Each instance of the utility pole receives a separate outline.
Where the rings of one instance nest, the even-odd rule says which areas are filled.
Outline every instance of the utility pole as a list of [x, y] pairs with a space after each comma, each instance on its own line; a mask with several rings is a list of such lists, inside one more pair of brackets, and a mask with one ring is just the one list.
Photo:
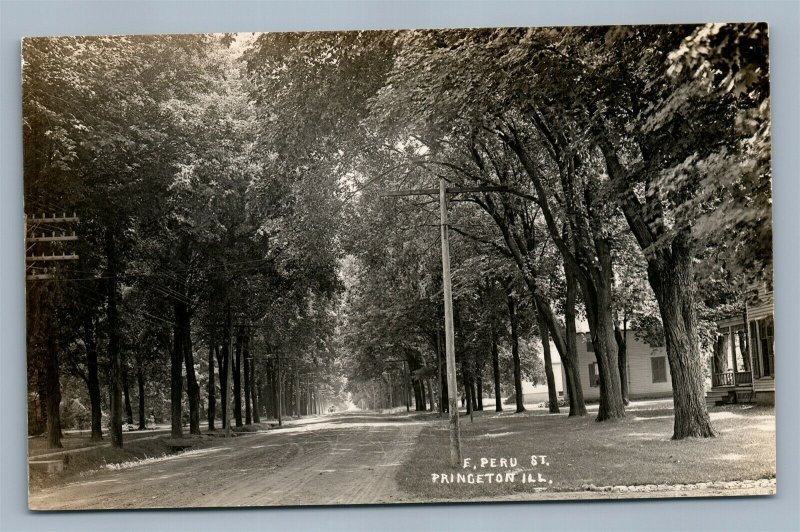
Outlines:
[[456, 467], [461, 464], [462, 459], [457, 402], [454, 392], [457, 388], [454, 345], [454, 332], [449, 245], [449, 237], [447, 199], [447, 193], [444, 179], [440, 177], [439, 189], [441, 228], [441, 239], [445, 320], [446, 343], [446, 358], [448, 389], [448, 403], [450, 411], [450, 456], [451, 466]]
[[500, 186], [485, 186], [448, 188], [444, 179], [440, 177], [438, 189], [423, 189], [385, 192], [382, 196], [396, 197], [400, 196], [433, 195], [438, 194], [439, 198], [443, 280], [445, 320], [446, 373], [448, 388], [450, 450], [450, 460], [452, 468], [460, 466], [462, 458], [457, 400], [457, 387], [454, 342], [454, 331], [449, 246], [448, 207], [447, 202], [449, 194], [485, 192], [506, 192], [508, 187]]
[[[24, 224], [26, 251], [26, 280], [47, 280], [55, 278], [53, 273], [27, 273], [30, 268], [38, 268], [35, 264], [39, 262], [54, 263], [78, 260], [78, 255], [73, 253], [50, 254], [40, 253], [42, 254], [29, 253], [34, 246], [30, 244], [78, 241], [78, 237], [73, 230], [70, 235], [63, 231], [50, 231], [49, 236], [44, 232], [36, 233], [36, 229], [41, 225], [75, 223], [81, 220], [74, 214], [69, 216], [65, 213], [60, 216], [56, 215], [49, 216], [45, 214], [40, 217], [33, 215], [24, 217]], [[33, 231], [30, 235], [29, 230]]]

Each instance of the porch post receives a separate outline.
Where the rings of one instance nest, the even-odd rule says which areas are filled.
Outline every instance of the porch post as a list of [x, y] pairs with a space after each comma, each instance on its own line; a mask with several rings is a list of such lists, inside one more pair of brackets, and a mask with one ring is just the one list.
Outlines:
[[750, 373], [750, 383], [751, 393], [754, 388], [755, 374], [755, 368], [753, 364], [753, 347], [754, 343], [750, 333], [750, 326], [747, 300], [745, 297], [744, 322], [744, 331], [747, 347], [748, 366], [747, 368]]

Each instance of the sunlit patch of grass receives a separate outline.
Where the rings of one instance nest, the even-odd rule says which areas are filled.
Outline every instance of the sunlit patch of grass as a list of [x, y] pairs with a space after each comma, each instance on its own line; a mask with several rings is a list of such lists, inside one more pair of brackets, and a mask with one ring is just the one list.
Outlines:
[[[471, 484], [432, 482], [432, 474], [469, 473], [505, 473], [513, 468], [452, 469], [449, 465], [449, 437], [446, 419], [423, 430], [412, 453], [398, 470], [396, 478], [401, 488], [416, 497], [424, 499], [471, 499], [505, 495], [517, 492], [554, 491], [579, 491], [586, 484], [606, 485], [681, 484], [770, 478], [775, 476], [775, 440], [774, 409], [766, 407], [712, 411], [713, 424], [719, 435], [715, 438], [671, 441], [673, 426], [672, 411], [665, 402], [656, 408], [638, 407], [636, 413], [618, 421], [597, 423], [591, 413], [586, 418], [569, 418], [564, 414], [557, 416], [535, 411], [514, 415], [476, 412], [474, 423], [463, 417], [461, 424], [463, 457], [471, 459], [471, 465], [479, 464], [481, 458], [515, 457], [518, 470], [541, 476], [552, 483], [521, 483], [518, 477], [515, 482]], [[530, 455], [546, 455], [549, 465], [530, 465]]]

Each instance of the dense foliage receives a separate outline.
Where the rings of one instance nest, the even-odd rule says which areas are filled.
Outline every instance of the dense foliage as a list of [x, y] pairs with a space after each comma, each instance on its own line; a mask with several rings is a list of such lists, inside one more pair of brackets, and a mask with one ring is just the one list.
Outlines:
[[713, 320], [740, 311], [746, 289], [756, 282], [771, 282], [769, 83], [766, 27], [730, 25], [403, 31], [287, 34], [28, 39], [23, 44], [25, 195], [27, 214], [76, 212], [80, 222], [41, 228], [33, 220], [27, 230], [76, 231], [77, 241], [32, 243], [29, 254], [75, 251], [80, 259], [56, 266], [34, 261], [28, 273], [43, 277], [28, 283], [29, 376], [32, 432], [47, 431], [57, 446], [58, 421], [90, 426], [98, 439], [108, 423], [114, 444], [120, 445], [123, 416], [140, 427], [171, 420], [173, 435], [200, 431], [200, 419], [240, 425], [267, 416], [307, 414], [330, 406], [378, 408], [414, 404], [419, 409], [445, 408], [444, 351], [439, 205], [437, 196], [384, 197], [384, 192], [434, 187], [440, 179], [471, 191], [449, 197], [458, 380], [468, 408], [481, 408], [484, 394], [521, 395], [521, 380], [549, 385], [554, 394], [550, 344], [564, 369], [572, 416], [585, 414], [576, 365], [575, 324], [586, 323], [596, 347], [601, 393], [600, 420], [625, 416], [624, 332], [666, 346], [676, 399], [675, 437], [714, 435], [702, 399], [704, 367], [713, 342]]

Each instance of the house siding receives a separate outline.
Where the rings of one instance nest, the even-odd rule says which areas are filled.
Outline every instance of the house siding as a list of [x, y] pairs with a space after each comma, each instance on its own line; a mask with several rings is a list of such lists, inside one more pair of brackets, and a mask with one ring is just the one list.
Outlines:
[[761, 289], [758, 293], [757, 299], [752, 303], [747, 305], [747, 317], [748, 321], [753, 320], [762, 319], [773, 315], [774, 310], [773, 305], [773, 292]]
[[[524, 403], [531, 404], [547, 401], [549, 397], [547, 382], [535, 385], [527, 381], [523, 381], [523, 399]], [[553, 355], [552, 366], [556, 390], [559, 399], [563, 397], [564, 384], [562, 368], [558, 353], [554, 345], [551, 341], [551, 352]]]
[[[652, 347], [642, 341], [637, 339], [633, 331], [628, 331], [627, 338], [627, 360], [628, 394], [630, 398], [667, 397], [672, 397], [671, 377], [664, 347]], [[590, 386], [590, 364], [596, 363], [595, 353], [587, 350], [588, 333], [578, 333], [577, 341], [579, 365], [581, 384], [585, 400], [599, 400], [600, 391], [599, 386]], [[653, 382], [653, 367], [651, 358], [664, 357], [666, 378], [664, 382]]]

